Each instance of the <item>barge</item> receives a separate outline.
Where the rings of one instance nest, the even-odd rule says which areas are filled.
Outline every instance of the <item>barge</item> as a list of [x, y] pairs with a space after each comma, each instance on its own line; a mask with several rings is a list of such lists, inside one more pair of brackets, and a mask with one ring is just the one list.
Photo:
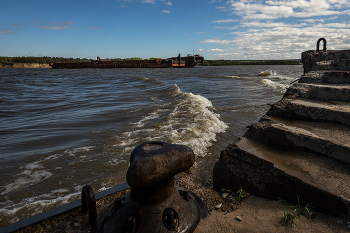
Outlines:
[[191, 68], [195, 67], [198, 63], [203, 62], [203, 57], [199, 55], [188, 55], [182, 58], [180, 54], [178, 56], [166, 59], [142, 60], [121, 60], [117, 61], [109, 60], [101, 60], [98, 56], [96, 60], [92, 60], [89, 62], [55, 62], [49, 64], [54, 69], [68, 69], [91, 68]]

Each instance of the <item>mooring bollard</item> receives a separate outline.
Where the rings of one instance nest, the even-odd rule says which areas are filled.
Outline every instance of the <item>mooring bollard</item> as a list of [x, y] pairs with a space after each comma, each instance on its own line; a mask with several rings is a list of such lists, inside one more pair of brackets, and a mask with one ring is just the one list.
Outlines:
[[131, 188], [129, 192], [122, 197], [116, 199], [113, 204], [106, 208], [98, 218], [97, 222], [98, 232], [134, 233], [138, 232], [151, 233], [182, 232], [193, 232], [201, 219], [207, 217], [207, 208], [201, 199], [191, 191], [187, 191], [178, 186], [174, 185], [174, 176], [179, 173], [188, 170], [194, 163], [195, 157], [193, 152], [189, 147], [182, 145], [169, 144], [164, 142], [146, 142], [136, 147], [132, 152], [130, 158], [130, 166], [127, 172], [127, 181]]
[[96, 220], [97, 216], [97, 213], [95, 195], [93, 189], [90, 185], [84, 185], [83, 190], [82, 188], [81, 199], [82, 213], [84, 214], [88, 213], [88, 217], [89, 221], [90, 224], [94, 224]]
[[326, 39], [324, 38], [319, 38], [317, 42], [317, 46], [316, 51], [319, 52], [320, 51], [319, 46], [320, 46], [320, 42], [323, 41], [323, 52], [326, 52]]

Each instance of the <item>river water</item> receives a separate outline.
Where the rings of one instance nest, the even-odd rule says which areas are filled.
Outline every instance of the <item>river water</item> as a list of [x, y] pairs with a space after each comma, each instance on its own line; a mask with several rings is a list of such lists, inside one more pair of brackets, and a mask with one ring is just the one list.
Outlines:
[[196, 178], [210, 185], [213, 166], [220, 156], [220, 151], [245, 133], [247, 126], [259, 120], [268, 110], [268, 104], [279, 100], [292, 81], [300, 77], [302, 73], [302, 65], [293, 66], [238, 66], [216, 67], [196, 67], [192, 69], [92, 69], [70, 70], [38, 69], [0, 69], [0, 227], [4, 226], [80, 198], [80, 193], [84, 184], [89, 184], [98, 192], [127, 181], [125, 177], [129, 162], [129, 155], [134, 147], [146, 141], [162, 141], [190, 146], [196, 155], [195, 165], [191, 169]]

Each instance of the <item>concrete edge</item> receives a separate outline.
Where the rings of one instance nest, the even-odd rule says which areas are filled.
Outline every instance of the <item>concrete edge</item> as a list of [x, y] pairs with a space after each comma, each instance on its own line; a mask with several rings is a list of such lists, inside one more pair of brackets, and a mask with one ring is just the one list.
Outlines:
[[[33, 216], [28, 218], [14, 223], [1, 228], [0, 229], [0, 233], [7, 233], [16, 231], [21, 229], [30, 225], [33, 225], [51, 218], [62, 214], [73, 210], [79, 208], [81, 205], [81, 199], [72, 202], [53, 209], [47, 211]], [[124, 183], [119, 185], [100, 192], [95, 194], [95, 198], [97, 202], [97, 200], [112, 194], [123, 190], [129, 187], [128, 183]]]

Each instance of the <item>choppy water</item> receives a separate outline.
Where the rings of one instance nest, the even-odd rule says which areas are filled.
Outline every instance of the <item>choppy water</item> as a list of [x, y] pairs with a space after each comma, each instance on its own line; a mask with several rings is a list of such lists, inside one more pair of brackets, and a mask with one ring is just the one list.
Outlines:
[[35, 69], [0, 69], [0, 227], [34, 215], [80, 198], [80, 191], [84, 184], [91, 184], [96, 192], [126, 182], [125, 176], [129, 163], [129, 155], [133, 148], [145, 141], [159, 140], [171, 143], [190, 145], [196, 155], [196, 162], [192, 170], [196, 177], [204, 182], [209, 182], [214, 164], [218, 159], [221, 150], [234, 141], [246, 131], [246, 127], [259, 119], [268, 109], [267, 103], [272, 103], [279, 100], [291, 82], [300, 77], [302, 70], [302, 66], [231, 66], [227, 67], [196, 67], [192, 69], [93, 69], [71, 70]]

